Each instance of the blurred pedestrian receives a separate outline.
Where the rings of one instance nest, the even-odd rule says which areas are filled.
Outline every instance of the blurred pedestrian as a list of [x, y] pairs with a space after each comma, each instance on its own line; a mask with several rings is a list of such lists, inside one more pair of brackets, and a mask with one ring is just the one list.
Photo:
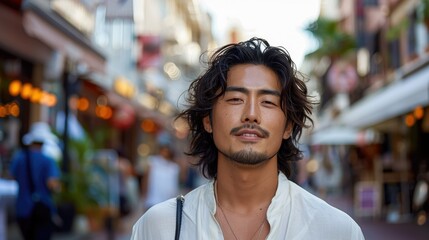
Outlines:
[[318, 162], [318, 167], [317, 171], [313, 174], [313, 181], [316, 186], [317, 190], [318, 196], [324, 199], [331, 193], [334, 193], [339, 190], [342, 178], [342, 172], [340, 160], [337, 154], [331, 146], [314, 146], [315, 152], [312, 158]]
[[133, 166], [131, 163], [130, 159], [126, 157], [122, 151], [118, 151], [119, 182], [119, 193], [120, 215], [125, 216], [129, 214], [133, 208], [137, 206], [139, 193], [138, 185], [137, 180]]
[[[291, 58], [284, 48], [271, 46], [265, 39], [253, 38], [244, 42], [229, 44], [216, 51], [210, 58], [208, 70], [191, 83], [188, 93], [189, 107], [179, 115], [188, 121], [191, 134], [189, 155], [197, 157], [204, 173], [211, 181], [192, 191], [184, 196], [180, 234], [181, 239], [193, 240], [198, 239], [267, 239], [272, 240], [289, 239], [312, 240], [316, 239], [333, 240], [360, 240], [364, 239], [361, 229], [351, 217], [308, 192], [289, 180], [291, 162], [301, 159], [301, 152], [297, 147], [298, 140], [311, 115], [311, 102], [307, 97], [307, 89], [305, 83], [300, 77]], [[133, 228], [132, 239], [154, 239], [161, 240], [174, 239], [176, 226], [176, 200], [172, 198], [151, 208], [137, 221]]]
[[174, 151], [170, 146], [166, 145], [161, 145], [159, 148], [159, 153], [148, 158], [148, 165], [144, 176], [143, 185], [143, 191], [144, 205], [146, 209], [147, 209], [158, 203], [162, 202], [179, 194], [180, 176], [180, 169], [179, 165], [176, 161]]
[[60, 171], [57, 164], [53, 158], [45, 154], [42, 149], [46, 141], [54, 142], [57, 136], [53, 135], [48, 124], [43, 122], [37, 122], [32, 125], [30, 131], [23, 138], [24, 147], [13, 155], [10, 167], [10, 174], [18, 183], [19, 188], [16, 203], [16, 213], [18, 225], [25, 240], [33, 239], [40, 240], [50, 240], [54, 227], [52, 219], [56, 212], [54, 202], [52, 197], [52, 193], [60, 190]]

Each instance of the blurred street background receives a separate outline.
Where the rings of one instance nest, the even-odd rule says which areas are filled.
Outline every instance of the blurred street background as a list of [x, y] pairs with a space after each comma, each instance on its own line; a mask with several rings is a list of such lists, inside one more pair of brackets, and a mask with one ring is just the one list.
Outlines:
[[[195, 160], [186, 156], [188, 129], [186, 123], [174, 117], [183, 107], [189, 83], [203, 71], [205, 61], [213, 50], [228, 43], [237, 42], [256, 36], [267, 39], [272, 45], [285, 47], [306, 79], [309, 96], [318, 102], [313, 113], [314, 127], [305, 131], [299, 144], [305, 158], [294, 164], [294, 174], [291, 179], [309, 191], [349, 214], [359, 223], [367, 240], [429, 239], [429, 224], [427, 220], [429, 205], [429, 0], [293, 0], [287, 1], [256, 0], [0, 0], [0, 239], [22, 240], [16, 221], [15, 210], [18, 187], [9, 172], [12, 155], [23, 146], [22, 139], [35, 122], [47, 123], [58, 141], [44, 146], [43, 151], [56, 161], [61, 170], [62, 191], [53, 194], [62, 224], [57, 225], [53, 240], [87, 239], [130, 239], [132, 224], [153, 204], [163, 199], [151, 190], [168, 185], [177, 193], [186, 193], [206, 181], [191, 164]], [[155, 172], [159, 178], [150, 177]]]

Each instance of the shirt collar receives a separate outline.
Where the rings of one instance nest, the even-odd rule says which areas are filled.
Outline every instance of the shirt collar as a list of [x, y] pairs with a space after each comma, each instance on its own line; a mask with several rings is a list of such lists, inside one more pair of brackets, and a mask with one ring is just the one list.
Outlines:
[[[278, 177], [278, 182], [277, 189], [275, 195], [272, 200], [268, 209], [267, 215], [268, 219], [269, 219], [277, 213], [283, 213], [282, 209], [288, 205], [284, 203], [290, 202], [290, 195], [289, 197], [290, 187], [289, 181], [287, 178], [282, 172], [279, 172]], [[212, 179], [207, 185], [207, 190], [208, 192], [206, 200], [210, 210], [211, 214], [215, 215], [216, 209], [216, 203], [214, 187], [215, 183]]]

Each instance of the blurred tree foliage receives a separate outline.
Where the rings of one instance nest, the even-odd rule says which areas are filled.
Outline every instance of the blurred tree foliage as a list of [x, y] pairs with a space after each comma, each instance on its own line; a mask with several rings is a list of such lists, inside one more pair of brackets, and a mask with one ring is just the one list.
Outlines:
[[421, 0], [419, 7], [417, 7], [417, 16], [420, 21], [421, 21], [429, 27], [429, 0]]
[[350, 51], [355, 50], [356, 44], [354, 37], [344, 32], [339, 29], [339, 24], [337, 21], [319, 17], [318, 19], [308, 25], [305, 30], [312, 34], [315, 39], [317, 39], [319, 46], [316, 50], [306, 55], [306, 57], [310, 57], [321, 58], [325, 56], [335, 59], [340, 57], [346, 54]]

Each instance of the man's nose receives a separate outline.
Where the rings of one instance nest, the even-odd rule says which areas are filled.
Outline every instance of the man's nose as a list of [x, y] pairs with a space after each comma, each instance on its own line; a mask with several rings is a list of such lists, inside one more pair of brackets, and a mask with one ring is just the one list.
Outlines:
[[248, 100], [244, 106], [244, 108], [242, 116], [242, 122], [257, 123], [259, 124], [260, 122], [260, 110], [256, 100], [250, 100], [249, 102]]

